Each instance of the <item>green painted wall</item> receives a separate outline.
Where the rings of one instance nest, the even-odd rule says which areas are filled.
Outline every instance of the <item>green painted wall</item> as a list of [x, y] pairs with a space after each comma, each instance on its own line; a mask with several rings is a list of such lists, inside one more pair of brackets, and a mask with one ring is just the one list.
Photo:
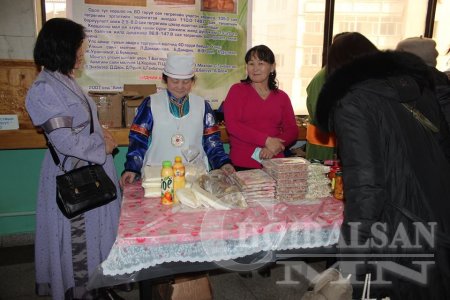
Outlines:
[[[30, 150], [0, 150], [0, 162], [1, 166], [0, 179], [0, 236], [5, 235], [21, 233], [34, 232], [35, 228], [35, 207], [41, 163], [44, 157], [45, 149], [34, 149]], [[116, 169], [119, 175], [123, 169], [127, 147], [119, 147], [119, 152], [114, 159]], [[225, 150], [229, 152], [229, 145], [225, 144]]]
[[[34, 232], [35, 228], [35, 207], [41, 163], [43, 159], [45, 151], [44, 149], [34, 149], [30, 150], [0, 150], [0, 161], [2, 172], [0, 172], [0, 236], [19, 233]], [[118, 173], [122, 172], [127, 147], [119, 147], [119, 151], [114, 160]]]

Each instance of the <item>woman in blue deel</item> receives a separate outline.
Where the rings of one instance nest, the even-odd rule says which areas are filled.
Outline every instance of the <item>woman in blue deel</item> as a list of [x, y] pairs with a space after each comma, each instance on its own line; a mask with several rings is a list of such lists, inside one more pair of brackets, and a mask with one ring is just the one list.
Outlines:
[[133, 182], [141, 173], [141, 169], [147, 165], [160, 165], [165, 160], [173, 160], [175, 156], [181, 156], [186, 158], [186, 153], [197, 153], [196, 162], [204, 162], [206, 170], [220, 168], [227, 173], [233, 173], [234, 169], [230, 162], [229, 156], [225, 152], [220, 137], [220, 130], [216, 123], [213, 111], [209, 104], [200, 96], [190, 93], [195, 82], [194, 63], [194, 56], [169, 53], [163, 73], [163, 82], [167, 85], [167, 89], [146, 98], [139, 107], [130, 129], [128, 151], [126, 157], [125, 170], [121, 178], [121, 186]]

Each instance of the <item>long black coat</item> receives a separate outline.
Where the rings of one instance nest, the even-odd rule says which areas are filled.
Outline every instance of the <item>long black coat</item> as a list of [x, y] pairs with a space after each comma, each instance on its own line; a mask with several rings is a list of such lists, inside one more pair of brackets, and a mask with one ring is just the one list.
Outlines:
[[[360, 58], [334, 72], [327, 80], [319, 97], [317, 111], [318, 124], [323, 130], [336, 131], [338, 150], [343, 168], [344, 194], [345, 198], [344, 223], [342, 227], [342, 241], [348, 246], [340, 249], [344, 252], [348, 250], [350, 242], [361, 244], [369, 240], [371, 247], [362, 247], [365, 253], [395, 253], [397, 257], [383, 258], [409, 267], [413, 266], [412, 262], [421, 258], [402, 257], [398, 258], [398, 254], [429, 253], [433, 262], [426, 285], [422, 286], [397, 274], [389, 278], [394, 284], [388, 292], [392, 299], [450, 299], [450, 271], [448, 249], [443, 245], [450, 236], [450, 161], [449, 133], [435, 96], [432, 78], [426, 65], [418, 58], [408, 53], [392, 52], [382, 52]], [[436, 222], [441, 238], [436, 237], [436, 245], [415, 239], [415, 228], [412, 223], [411, 216], [422, 222], [432, 231], [426, 222]], [[402, 103], [407, 103], [418, 110], [441, 131], [436, 134], [420, 123]], [[398, 235], [402, 225], [410, 238]], [[408, 241], [421, 247], [412, 250]], [[351, 226], [352, 222], [360, 222], [360, 226]], [[383, 236], [387, 238], [387, 242], [382, 240]], [[380, 229], [385, 235], [379, 234]]]

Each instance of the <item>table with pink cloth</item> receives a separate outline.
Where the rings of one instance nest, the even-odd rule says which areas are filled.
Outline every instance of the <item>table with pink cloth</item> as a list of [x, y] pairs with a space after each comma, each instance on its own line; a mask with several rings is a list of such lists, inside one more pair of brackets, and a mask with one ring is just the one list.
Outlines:
[[112, 276], [128, 274], [169, 262], [214, 262], [239, 258], [262, 251], [284, 250], [302, 248], [313, 248], [327, 246], [337, 243], [343, 216], [343, 203], [331, 197], [293, 203], [270, 201], [250, 202], [248, 208], [224, 210], [202, 209], [192, 209], [179, 205], [170, 206], [160, 205], [160, 198], [144, 198], [144, 192], [140, 181], [125, 187], [124, 191], [118, 235], [108, 257], [101, 265], [103, 275]]

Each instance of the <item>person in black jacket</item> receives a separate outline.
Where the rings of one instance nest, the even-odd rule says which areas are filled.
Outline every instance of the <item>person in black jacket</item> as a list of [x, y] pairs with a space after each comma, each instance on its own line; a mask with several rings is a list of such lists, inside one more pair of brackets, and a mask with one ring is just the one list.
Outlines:
[[416, 55], [422, 59], [428, 66], [431, 75], [433, 79], [437, 98], [444, 116], [450, 129], [450, 81], [446, 73], [440, 71], [436, 68], [437, 62], [437, 58], [439, 54], [436, 48], [436, 43], [433, 39], [421, 37], [411, 37], [400, 41], [397, 45], [396, 50], [408, 52]]
[[[450, 152], [450, 136], [433, 89], [434, 84], [425, 63], [416, 56], [405, 52], [377, 51], [371, 54], [358, 57], [344, 64], [329, 57], [328, 66], [331, 71], [319, 97], [317, 108], [318, 125], [323, 130], [335, 132], [338, 142], [338, 153], [342, 163], [345, 204], [339, 251], [347, 257], [341, 264], [342, 271], [353, 271], [354, 297], [361, 297], [361, 278], [367, 273], [372, 273], [371, 297], [389, 297], [393, 299], [450, 299], [450, 265], [449, 261], [450, 219], [447, 215], [450, 211], [450, 166], [446, 158]], [[340, 48], [333, 51], [344, 51], [348, 45], [344, 42], [330, 46]], [[365, 261], [354, 268], [349, 260], [354, 262]]]

